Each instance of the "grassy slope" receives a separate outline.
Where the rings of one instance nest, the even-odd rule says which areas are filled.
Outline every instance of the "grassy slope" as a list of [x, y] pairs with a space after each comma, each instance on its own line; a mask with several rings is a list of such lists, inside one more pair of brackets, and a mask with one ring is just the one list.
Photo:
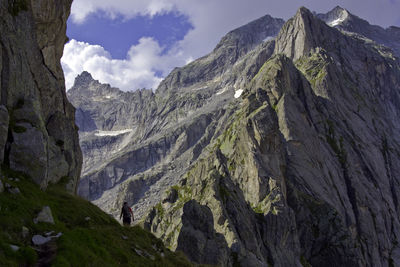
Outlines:
[[[33, 248], [31, 240], [33, 235], [52, 231], [64, 233], [53, 246], [57, 249], [51, 266], [192, 266], [182, 254], [172, 252], [165, 248], [161, 241], [139, 227], [123, 227], [114, 219], [89, 202], [75, 196], [70, 195], [64, 192], [62, 184], [50, 186], [46, 192], [41, 191], [37, 185], [31, 182], [29, 178], [17, 173], [12, 172], [3, 168], [1, 178], [3, 184], [7, 183], [20, 189], [21, 194], [12, 194], [6, 191], [0, 194], [0, 266], [31, 266], [42, 260], [43, 256]], [[50, 206], [55, 221], [55, 225], [44, 223], [33, 224], [33, 220], [44, 206]], [[22, 237], [22, 226], [28, 227], [30, 233], [26, 238]], [[11, 250], [10, 244], [21, 247], [16, 253]], [[138, 255], [133, 248], [144, 252], [144, 256]], [[13, 181], [9, 178], [17, 178], [21, 181]], [[90, 220], [84, 220], [90, 216]], [[126, 240], [121, 237], [126, 236]]]

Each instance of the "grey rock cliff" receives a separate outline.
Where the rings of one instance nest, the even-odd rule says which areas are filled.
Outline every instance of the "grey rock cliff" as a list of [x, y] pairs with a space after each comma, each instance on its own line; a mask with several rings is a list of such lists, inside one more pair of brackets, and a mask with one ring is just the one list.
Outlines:
[[[183, 248], [181, 236], [184, 228], [184, 206], [192, 199], [211, 209], [214, 220], [214, 229], [226, 238], [217, 244], [229, 248], [230, 259], [221, 264], [229, 266], [236, 262], [242, 266], [306, 266], [395, 266], [400, 263], [399, 230], [399, 209], [398, 205], [400, 174], [398, 159], [399, 150], [400, 72], [398, 59], [384, 47], [372, 44], [366, 39], [343, 33], [325, 24], [305, 8], [301, 8], [282, 28], [277, 38], [274, 55], [264, 65], [248, 85], [238, 109], [231, 118], [222, 135], [203, 152], [178, 185], [169, 190], [162, 201], [154, 208], [145, 221], [145, 226], [161, 238], [173, 249], [181, 249], [191, 257], [196, 257], [196, 253]], [[195, 242], [207, 243], [200, 236]]]
[[[187, 66], [174, 70], [159, 87], [155, 93], [149, 90], [140, 90], [133, 92], [123, 92], [94, 80], [86, 71], [77, 77], [74, 87], [68, 91], [68, 97], [77, 109], [77, 123], [80, 127], [80, 141], [84, 156], [83, 175], [78, 194], [91, 200], [109, 212], [117, 214], [121, 203], [124, 199], [135, 205], [138, 218], [142, 217], [149, 208], [157, 203], [166, 189], [175, 184], [179, 178], [197, 158], [201, 152], [214, 136], [219, 135], [226, 118], [234, 108], [228, 104], [236, 99], [232, 95], [254, 76], [262, 65], [274, 51], [274, 40], [264, 41], [267, 37], [276, 35], [283, 24], [282, 20], [266, 16], [248, 25], [228, 33], [213, 52]], [[231, 50], [236, 51], [234, 56]]]
[[214, 230], [214, 225], [212, 213], [209, 207], [199, 205], [195, 200], [191, 200], [184, 204], [182, 218], [182, 227], [178, 239], [178, 245], [177, 250], [181, 250], [191, 258], [189, 258], [192, 262], [216, 265], [220, 265], [229, 261], [229, 252], [224, 238], [222, 234], [218, 233]]
[[25, 172], [44, 189], [51, 183], [57, 183], [61, 178], [68, 177], [67, 188], [70, 192], [75, 192], [80, 175], [82, 158], [79, 146], [77, 130], [74, 122], [75, 118], [75, 110], [66, 97], [63, 73], [60, 63], [64, 45], [67, 39], [65, 35], [66, 27], [66, 21], [69, 15], [71, 0], [55, 1], [46, 0], [34, 1], [16, 0], [18, 1], [0, 1], [0, 30], [1, 34], [0, 39], [1, 106], [0, 119], [0, 161], [15, 170]]

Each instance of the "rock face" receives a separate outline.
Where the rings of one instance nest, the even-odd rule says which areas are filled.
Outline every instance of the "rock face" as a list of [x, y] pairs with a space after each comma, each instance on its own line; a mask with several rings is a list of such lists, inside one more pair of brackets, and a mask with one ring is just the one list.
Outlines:
[[[399, 205], [400, 189], [400, 62], [397, 55], [396, 28], [384, 29], [372, 26], [339, 7], [327, 14], [315, 15], [301, 7], [294, 17], [285, 23], [265, 17], [228, 34], [212, 53], [172, 72], [161, 84], [154, 94], [146, 91], [131, 93], [134, 104], [122, 111], [122, 99], [115, 99], [114, 105], [92, 99], [110, 89], [117, 94], [124, 94], [92, 80], [86, 72], [78, 78], [76, 84], [82, 80], [88, 85], [78, 90], [104, 88], [78, 106], [89, 130], [81, 133], [86, 162], [95, 162], [87, 165], [80, 187], [80, 193], [116, 216], [124, 199], [134, 207], [135, 217], [143, 220], [144, 227], [163, 240], [170, 249], [183, 251], [193, 262], [229, 266], [400, 266], [400, 209]], [[123, 116], [126, 123], [112, 122], [111, 117]], [[276, 31], [267, 32], [262, 30], [275, 23]], [[272, 32], [279, 34], [269, 41]], [[384, 34], [392, 31], [392, 37]]]
[[235, 108], [228, 103], [235, 101], [234, 94], [251, 79], [274, 51], [274, 41], [267, 37], [276, 36], [284, 20], [265, 17], [227, 34], [212, 53], [182, 68], [177, 68], [168, 76], [155, 93], [150, 90], [140, 90], [133, 92], [124, 92], [93, 80], [89, 73], [85, 72], [78, 76], [73, 87], [68, 92], [68, 97], [77, 110], [77, 123], [80, 128], [80, 141], [84, 157], [83, 174], [79, 188], [79, 194], [93, 201], [107, 211], [117, 216], [124, 199], [135, 206], [135, 216], [140, 219], [148, 209], [160, 201], [163, 191], [176, 184], [192, 163], [196, 161], [201, 152], [214, 136], [218, 136], [229, 115]]
[[177, 91], [177, 89], [181, 94], [184, 88], [191, 89], [190, 85], [197, 85], [201, 82], [213, 80], [214, 78], [227, 73], [238, 60], [243, 58], [247, 53], [266, 41], [274, 38], [285, 21], [281, 19], [277, 19], [267, 15], [250, 23], [232, 31], [223, 37], [212, 53], [193, 62], [182, 68], [177, 68], [170, 73], [161, 83], [157, 90], [157, 93], [172, 93]]
[[184, 204], [182, 217], [182, 227], [178, 239], [178, 245], [177, 250], [180, 250], [190, 257], [189, 259], [194, 262], [215, 265], [220, 265], [229, 262], [229, 251], [226, 245], [225, 239], [222, 234], [217, 233], [214, 229], [214, 225], [212, 213], [209, 207], [199, 205], [195, 200], [191, 200]]
[[115, 153], [127, 146], [133, 139], [137, 139], [146, 134], [142, 132], [142, 126], [144, 119], [153, 116], [156, 110], [156, 106], [154, 94], [151, 90], [140, 90], [133, 92], [123, 92], [116, 88], [113, 88], [109, 85], [101, 84], [93, 79], [89, 72], [84, 72], [77, 77], [73, 87], [68, 92], [68, 96], [71, 102], [77, 108], [76, 113], [76, 122], [80, 130], [80, 141], [85, 160], [83, 164], [83, 176], [90, 171], [95, 170]]
[[[200, 254], [187, 248], [181, 237], [186, 232], [185, 205], [194, 199], [200, 207], [210, 207], [214, 221], [214, 230], [226, 239], [217, 241], [216, 247], [226, 248], [230, 259], [220, 264], [228, 267], [237, 263], [241, 266], [340, 266], [395, 266], [400, 264], [399, 229], [400, 166], [399, 161], [400, 63], [394, 52], [397, 47], [385, 47], [364, 36], [338, 30], [321, 21], [305, 8], [301, 8], [282, 28], [277, 37], [274, 53], [247, 85], [234, 113], [229, 119], [222, 134], [207, 147], [177, 185], [166, 192], [164, 199], [154, 208], [145, 221], [145, 226], [161, 238], [173, 249], [181, 249], [194, 260]], [[193, 244], [198, 247], [206, 247], [208, 229], [203, 229], [203, 235], [198, 234]]]
[[49, 183], [57, 183], [61, 178], [68, 177], [67, 189], [71, 192], [75, 192], [80, 174], [82, 157], [79, 146], [77, 130], [74, 123], [74, 116], [75, 110], [66, 98], [63, 73], [60, 63], [64, 45], [67, 39], [65, 35], [66, 27], [66, 21], [70, 13], [71, 0], [54, 1], [46, 0], [35, 1], [21, 0], [1, 1], [0, 6], [0, 15], [2, 19], [0, 26], [1, 35], [0, 40], [0, 71], [1, 75], [0, 118], [0, 161], [15, 170], [24, 172], [31, 176], [33, 180], [45, 189]]

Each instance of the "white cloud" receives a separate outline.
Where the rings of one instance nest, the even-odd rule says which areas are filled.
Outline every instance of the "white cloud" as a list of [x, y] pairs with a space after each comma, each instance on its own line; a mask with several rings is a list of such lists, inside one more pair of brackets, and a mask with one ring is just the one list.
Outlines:
[[165, 56], [161, 55], [162, 49], [154, 39], [150, 38], [141, 38], [138, 44], [130, 48], [126, 59], [122, 60], [116, 59], [112, 59], [110, 55], [103, 47], [73, 40], [66, 44], [64, 50], [64, 55], [61, 60], [64, 71], [66, 82], [66, 88], [69, 89], [73, 84], [75, 77], [83, 71], [87, 71], [91, 73], [93, 77], [103, 83], [108, 83], [123, 90], [135, 90], [141, 88], [151, 88], [155, 89], [161, 80], [161, 78], [155, 76], [156, 71], [165, 72], [165, 67], [169, 70], [167, 62], [173, 62], [174, 60], [168, 58], [171, 56]]
[[168, 12], [174, 9], [174, 5], [173, 1], [165, 0], [115, 0], [112, 1], [108, 0], [75, 0], [73, 3], [71, 13], [72, 19], [77, 23], [83, 23], [87, 16], [98, 11], [102, 11], [106, 13], [109, 17], [113, 18], [116, 16], [121, 15], [128, 19], [138, 15], [147, 15], [152, 16], [163, 13]]
[[126, 60], [115, 60], [111, 58], [110, 54], [101, 47], [73, 41], [66, 45], [63, 61], [63, 67], [67, 77], [67, 89], [71, 83], [71, 79], [85, 69], [98, 79], [125, 90], [130, 90], [142, 87], [154, 87], [161, 80], [155, 76], [155, 71], [161, 71], [165, 76], [174, 66], [180, 66], [211, 51], [222, 36], [231, 30], [266, 14], [286, 19], [294, 15], [299, 6], [305, 6], [312, 10], [319, 12], [326, 12], [337, 5], [347, 8], [353, 13], [368, 20], [373, 24], [379, 24], [385, 26], [397, 23], [400, 1], [386, 0], [334, 0], [330, 1], [310, 0], [251, 0], [247, 1], [239, 0], [115, 0], [74, 0], [72, 8], [72, 20], [77, 23], [83, 23], [89, 14], [101, 11], [111, 18], [121, 16], [127, 19], [142, 15], [152, 16], [169, 12], [175, 12], [187, 16], [193, 27], [182, 40], [176, 43], [166, 55], [161, 55], [162, 49], [156, 41], [150, 38], [142, 38], [138, 45], [132, 47], [128, 53]]

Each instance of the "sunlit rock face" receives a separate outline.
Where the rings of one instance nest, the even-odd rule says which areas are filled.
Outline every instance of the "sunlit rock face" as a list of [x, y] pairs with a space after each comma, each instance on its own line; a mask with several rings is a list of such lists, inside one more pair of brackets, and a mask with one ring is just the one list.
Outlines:
[[117, 216], [122, 201], [128, 201], [145, 227], [163, 240], [170, 249], [183, 251], [193, 262], [227, 266], [400, 266], [399, 230], [400, 164], [400, 64], [398, 56], [397, 28], [384, 29], [371, 25], [339, 7], [326, 14], [316, 15], [301, 7], [294, 17], [285, 22], [267, 16], [227, 34], [212, 53], [172, 72], [155, 92], [143, 90], [126, 94], [88, 78], [83, 89], [104, 88], [79, 106], [82, 126], [81, 141], [87, 166], [80, 187], [80, 193], [107, 211]]
[[228, 116], [235, 108], [233, 103], [239, 103], [234, 97], [235, 91], [238, 98], [245, 86], [274, 51], [274, 39], [285, 21], [265, 16], [227, 34], [220, 42], [212, 53], [184, 67], [175, 69], [161, 84], [155, 92], [144, 89], [131, 92], [124, 92], [95, 80], [88, 72], [84, 72], [77, 77], [73, 86], [68, 92], [68, 97], [76, 109], [76, 122], [80, 130], [80, 141], [84, 157], [82, 178], [79, 189], [79, 195], [91, 200], [109, 212], [118, 214], [120, 202], [128, 196], [136, 211], [139, 218], [161, 199], [162, 193], [171, 186], [175, 185], [212, 139], [220, 134]]
[[0, 162], [15, 170], [25, 172], [44, 189], [51, 183], [55, 183], [64, 177], [70, 193], [76, 191], [81, 169], [82, 156], [80, 150], [77, 129], [75, 125], [75, 110], [66, 97], [63, 72], [60, 63], [64, 45], [67, 39], [65, 34], [66, 28], [66, 22], [70, 12], [71, 0], [52, 1], [48, 0], [34, 1], [0, 1], [0, 15], [2, 19], [0, 26], [1, 37], [0, 50], [1, 95], [0, 100]]

